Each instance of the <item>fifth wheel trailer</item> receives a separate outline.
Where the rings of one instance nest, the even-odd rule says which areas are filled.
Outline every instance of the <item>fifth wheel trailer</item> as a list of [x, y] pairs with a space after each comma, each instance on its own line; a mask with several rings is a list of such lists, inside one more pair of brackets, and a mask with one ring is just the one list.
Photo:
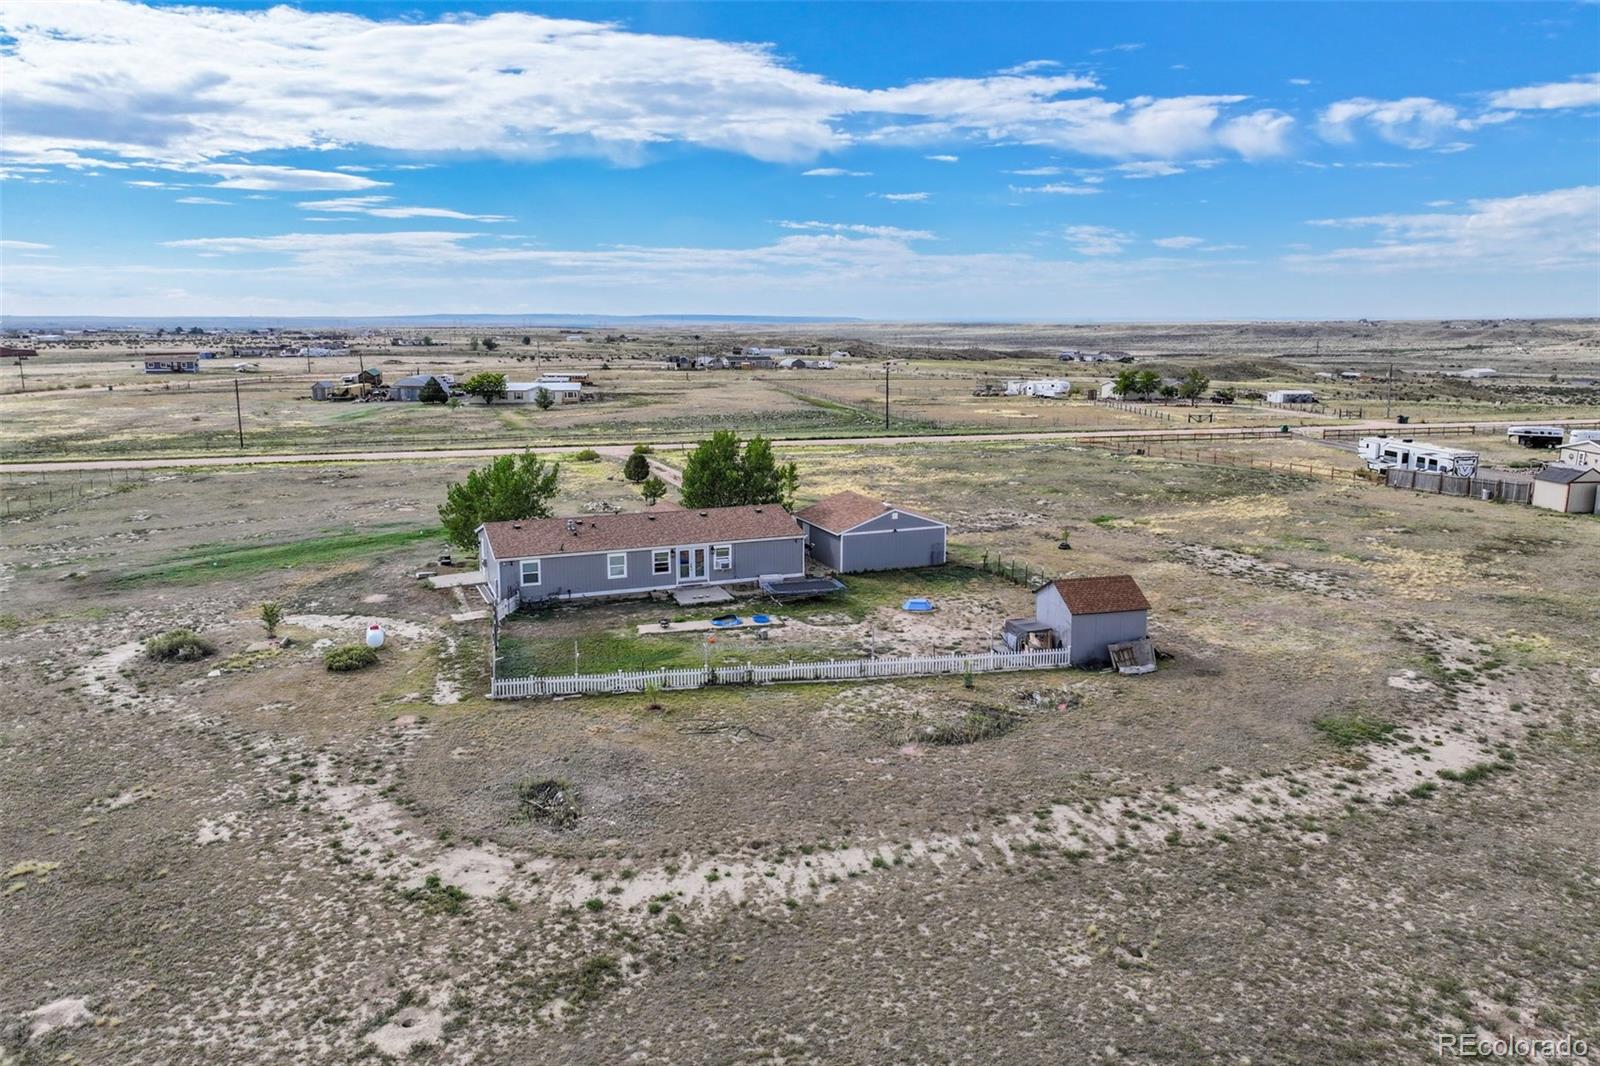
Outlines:
[[1360, 438], [1358, 452], [1369, 468], [1374, 470], [1399, 469], [1444, 473], [1467, 477], [1473, 476], [1477, 473], [1479, 456], [1474, 452], [1416, 441], [1411, 439], [1373, 436]]

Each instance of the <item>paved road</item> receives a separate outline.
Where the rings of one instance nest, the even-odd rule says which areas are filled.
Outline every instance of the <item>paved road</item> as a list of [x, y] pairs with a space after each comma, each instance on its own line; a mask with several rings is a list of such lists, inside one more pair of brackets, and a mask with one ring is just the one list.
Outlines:
[[[283, 453], [251, 455], [14, 462], [0, 464], [0, 474], [88, 471], [140, 470], [315, 463], [404, 462], [492, 458], [525, 450], [516, 446], [427, 450]], [[1168, 427], [1147, 429], [1022, 431], [944, 435], [876, 436], [824, 438], [772, 438], [774, 443], [795, 446], [924, 446], [942, 443], [964, 443], [1161, 438], [1219, 439], [1216, 435], [1232, 433], [1277, 436], [1273, 427]], [[1325, 423], [1295, 427], [1292, 432], [1318, 440], [1322, 429], [1389, 431], [1424, 437], [1430, 430], [1476, 427], [1506, 427], [1511, 421], [1445, 422], [1400, 427], [1387, 422]], [[563, 445], [536, 446], [530, 449], [537, 454], [564, 454], [586, 446], [581, 441]], [[607, 457], [622, 459], [630, 453], [632, 445], [603, 445], [594, 449]], [[1541, 425], [1593, 424], [1595, 420], [1555, 419], [1541, 421]], [[678, 444], [656, 445], [663, 451], [678, 449]]]

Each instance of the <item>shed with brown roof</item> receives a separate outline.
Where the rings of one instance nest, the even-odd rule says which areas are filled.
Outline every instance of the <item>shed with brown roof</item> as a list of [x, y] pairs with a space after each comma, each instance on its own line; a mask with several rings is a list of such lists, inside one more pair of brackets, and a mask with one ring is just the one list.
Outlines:
[[1035, 588], [1035, 617], [1053, 629], [1064, 647], [1068, 648], [1072, 665], [1101, 665], [1111, 661], [1107, 645], [1145, 638], [1150, 603], [1133, 578], [1127, 575], [1060, 579]]
[[516, 595], [523, 601], [622, 595], [670, 590], [681, 586], [753, 583], [763, 579], [805, 576], [804, 532], [789, 513], [778, 504], [700, 509], [653, 508], [644, 512], [486, 523], [479, 528], [480, 555], [487, 585], [498, 602]]
[[941, 565], [946, 561], [947, 527], [942, 522], [851, 490], [827, 496], [794, 515], [806, 531], [808, 548], [815, 561], [838, 572], [847, 573]]

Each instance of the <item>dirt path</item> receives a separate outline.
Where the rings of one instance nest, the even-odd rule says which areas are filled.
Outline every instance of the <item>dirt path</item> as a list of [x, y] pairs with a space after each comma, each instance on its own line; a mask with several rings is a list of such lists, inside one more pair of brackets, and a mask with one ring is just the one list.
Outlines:
[[[273, 464], [378, 462], [491, 458], [524, 450], [510, 447], [489, 447], [424, 450], [282, 453], [246, 455], [17, 462], [0, 464], [0, 474], [189, 468]], [[1218, 429], [1162, 429], [1054, 430], [932, 435], [831, 437], [827, 438], [773, 437], [773, 442], [793, 446], [921, 446], [940, 443], [999, 443], [1041, 440], [1184, 439], [1208, 440]], [[1295, 427], [1295, 435], [1313, 435], [1324, 429], [1395, 429], [1391, 422], [1332, 422]], [[1505, 421], [1445, 422], [1409, 427], [1412, 432], [1461, 428], [1502, 428], [1512, 423]], [[528, 449], [537, 454], [559, 454], [586, 446], [582, 441], [568, 444], [534, 446]], [[623, 459], [630, 453], [632, 445], [597, 445], [594, 449], [611, 458]], [[1250, 436], [1276, 437], [1275, 429], [1235, 429], [1240, 439]], [[1557, 419], [1543, 421], [1552, 426], [1587, 420]], [[686, 446], [684, 442], [666, 442], [656, 447]]]

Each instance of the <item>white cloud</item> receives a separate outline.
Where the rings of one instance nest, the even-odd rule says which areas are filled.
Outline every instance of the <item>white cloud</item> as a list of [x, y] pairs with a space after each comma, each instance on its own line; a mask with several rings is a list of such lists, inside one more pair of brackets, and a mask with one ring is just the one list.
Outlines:
[[1066, 227], [1063, 231], [1063, 235], [1074, 251], [1083, 256], [1108, 256], [1120, 254], [1132, 238], [1127, 234], [1110, 227], [1095, 225], [1077, 225]]
[[1370, 245], [1286, 257], [1286, 261], [1298, 267], [1323, 269], [1353, 267], [1382, 272], [1411, 269], [1485, 271], [1501, 274], [1509, 270], [1546, 270], [1593, 266], [1600, 257], [1600, 186], [1583, 186], [1506, 198], [1471, 200], [1462, 211], [1404, 215], [1396, 214], [1315, 220], [1312, 225], [1346, 229], [1376, 229], [1379, 237]]
[[1298, 78], [1288, 78], [1288, 84], [1299, 86], [1308, 86], [1312, 84], [1312, 79]]
[[1144, 179], [1182, 174], [1186, 169], [1168, 161], [1137, 161], [1119, 164], [1115, 169], [1122, 173], [1125, 178], [1136, 179]]
[[1005, 172], [1019, 176], [1053, 176], [1065, 173], [1064, 168], [1057, 166], [1039, 166], [1028, 168], [1012, 170]]
[[1196, 248], [1206, 243], [1204, 238], [1182, 235], [1154, 239], [1152, 243], [1160, 247], [1168, 249], [1179, 250]]
[[1263, 109], [1249, 114], [1229, 119], [1217, 130], [1216, 139], [1221, 146], [1231, 149], [1247, 160], [1255, 160], [1281, 155], [1288, 151], [1288, 139], [1295, 123], [1294, 119], [1285, 113], [1271, 109]]
[[175, 202], [180, 204], [195, 205], [205, 205], [232, 206], [230, 202], [214, 198], [202, 196], [184, 196], [176, 199]]
[[872, 194], [892, 202], [924, 202], [930, 199], [931, 193], [918, 191], [920, 192], [892, 193], [882, 193]]
[[1101, 190], [1091, 185], [1074, 185], [1066, 183], [1048, 183], [1043, 185], [1033, 186], [1010, 186], [1011, 191], [1015, 193], [1028, 194], [1065, 195], [1082, 196], [1099, 194]]
[[1062, 64], [1054, 60], [1043, 59], [1029, 60], [1004, 69], [998, 73], [1014, 75], [1026, 74], [1045, 69], [1059, 68]]
[[935, 234], [925, 230], [902, 229], [898, 227], [857, 224], [828, 223], [817, 221], [786, 221], [779, 222], [780, 227], [785, 229], [815, 232], [826, 232], [894, 239], [903, 241], [918, 240], [932, 240]]
[[[948, 76], [874, 90], [840, 83], [790, 65], [769, 46], [629, 31], [619, 25], [517, 12], [392, 20], [282, 6], [256, 10], [148, 5], [119, 0], [88, 4], [17, 1], [5, 7], [0, 73], [6, 85], [6, 153], [12, 163], [89, 167], [141, 163], [187, 168], [274, 151], [346, 148], [527, 158], [594, 154], [626, 165], [642, 162], [653, 144], [681, 143], [779, 162], [801, 162], [857, 143], [1022, 142], [1117, 158], [1174, 158], [1236, 144], [1252, 154], [1268, 154], [1278, 127], [1272, 118], [1234, 112], [1242, 95], [1110, 100], [1080, 94], [1100, 89], [1094, 78], [1030, 65], [1023, 71], [978, 78]], [[373, 186], [257, 176], [228, 178], [231, 187], [354, 190]]]
[[1090, 54], [1104, 54], [1114, 52], [1128, 53], [1140, 50], [1145, 47], [1143, 43], [1120, 43], [1111, 46], [1092, 49]]
[[1546, 110], [1600, 106], [1600, 73], [1583, 76], [1566, 82], [1549, 83], [1493, 92], [1488, 95], [1488, 104], [1492, 109], [1513, 111], [1528, 110]]
[[49, 244], [10, 239], [0, 239], [0, 249], [6, 249], [23, 251], [34, 250], [47, 250], [53, 246]]
[[871, 177], [873, 172], [853, 171], [836, 167], [821, 167], [809, 169], [803, 172], [801, 176], [814, 177]]
[[959, 156], [948, 154], [933, 154], [925, 156], [927, 160], [953, 164], [959, 162]]
[[303, 210], [343, 213], [357, 213], [374, 217], [395, 219], [416, 218], [434, 218], [486, 222], [504, 222], [515, 221], [510, 216], [487, 214], [473, 214], [442, 208], [394, 205], [390, 196], [370, 195], [298, 202], [297, 206]]
[[1452, 106], [1427, 97], [1411, 97], [1395, 100], [1380, 100], [1362, 97], [1338, 101], [1324, 109], [1320, 117], [1319, 130], [1324, 138], [1334, 143], [1349, 143], [1355, 140], [1355, 126], [1367, 126], [1382, 139], [1390, 143], [1413, 149], [1433, 147], [1446, 135], [1473, 128], [1473, 123]]
[[223, 178], [214, 187], [247, 190], [292, 191], [354, 191], [384, 186], [390, 183], [351, 174], [276, 166], [245, 164], [206, 164], [193, 167], [194, 171]]

